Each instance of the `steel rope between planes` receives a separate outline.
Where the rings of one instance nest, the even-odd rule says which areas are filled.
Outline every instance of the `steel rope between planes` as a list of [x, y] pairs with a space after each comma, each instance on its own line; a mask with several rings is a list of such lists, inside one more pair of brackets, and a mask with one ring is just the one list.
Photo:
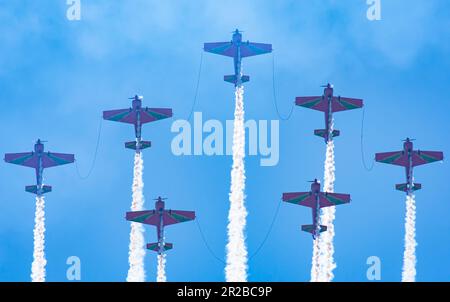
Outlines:
[[294, 108], [295, 104], [292, 104], [292, 106], [289, 113], [286, 117], [281, 116], [280, 111], [279, 113], [278, 103], [276, 95], [276, 90], [275, 85], [276, 87], [275, 72], [275, 55], [276, 54], [272, 53], [272, 81], [273, 99], [274, 107], [275, 107], [277, 115], [280, 120], [286, 121], [290, 119], [292, 115]]
[[[282, 202], [280, 200], [268, 230], [265, 235], [263, 240], [259, 245], [255, 252], [250, 255], [248, 262], [249, 260], [249, 262], [253, 260], [261, 250], [267, 241], [268, 238], [273, 228], [275, 222], [278, 216], [279, 210]], [[200, 225], [197, 218], [196, 220], [195, 220], [203, 241], [207, 249], [212, 256], [217, 260], [223, 264], [227, 263], [221, 258], [213, 251], [208, 243]]]
[[98, 133], [96, 145], [94, 153], [94, 156], [90, 167], [86, 176], [82, 176], [79, 170], [79, 168], [77, 162], [78, 161], [75, 161], [75, 165], [76, 169], [78, 175], [81, 180], [85, 180], [89, 178], [95, 166], [98, 152], [101, 135], [102, 130], [103, 118], [102, 116], [100, 119], [100, 123], [98, 129]]
[[185, 120], [187, 123], [191, 119], [193, 112], [197, 103], [198, 98], [198, 94], [201, 76], [202, 67], [203, 63], [203, 57], [204, 53], [202, 49], [200, 60], [197, 78], [195, 91], [194, 98], [190, 112], [188, 116]]
[[263, 240], [260, 244], [256, 250], [249, 258], [249, 263], [254, 257], [258, 256], [257, 255], [265, 244], [273, 228], [275, 222], [278, 216], [279, 211], [282, 201], [280, 200], [278, 204], [277, 208], [275, 212], [268, 230]]
[[209, 245], [206, 239], [198, 221], [198, 217], [196, 217], [195, 221], [199, 231], [201, 235], [201, 237], [207, 249], [212, 256], [217, 260], [223, 264], [227, 264], [226, 263], [223, 259], [216, 255]]

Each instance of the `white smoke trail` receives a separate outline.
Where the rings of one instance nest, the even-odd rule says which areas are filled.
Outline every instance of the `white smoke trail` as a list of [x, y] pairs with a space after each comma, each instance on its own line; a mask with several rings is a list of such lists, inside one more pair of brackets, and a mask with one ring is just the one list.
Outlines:
[[166, 276], [165, 266], [166, 264], [166, 256], [163, 252], [163, 254], [158, 254], [157, 259], [158, 264], [157, 269], [157, 282], [165, 282], [167, 281]]
[[228, 218], [229, 222], [228, 227], [228, 242], [226, 248], [227, 253], [225, 273], [227, 282], [247, 282], [247, 251], [245, 243], [245, 237], [244, 233], [245, 229], [247, 212], [244, 204], [245, 194], [245, 168], [244, 164], [245, 150], [244, 106], [244, 90], [242, 86], [236, 87], [235, 96], [234, 131], [233, 136], [233, 162], [231, 174], [231, 185], [229, 197], [230, 202], [230, 206]]
[[311, 277], [311, 282], [317, 282], [319, 277], [320, 269], [320, 260], [319, 255], [320, 257], [319, 244], [319, 239], [320, 238], [316, 237], [313, 242], [313, 254], [312, 258]]
[[[145, 282], [145, 277], [144, 261], [145, 253], [144, 228], [142, 224], [135, 222], [131, 222], [130, 240], [129, 249], [129, 267], [127, 279], [128, 282]], [[143, 160], [142, 153], [135, 153], [134, 162], [134, 174], [132, 188], [132, 200], [131, 211], [142, 211], [144, 207], [143, 186], [144, 186], [142, 175], [143, 177]]]
[[[319, 238], [319, 258], [320, 272], [318, 277], [318, 281], [325, 282], [330, 282], [334, 277], [333, 271], [336, 267], [334, 260], [334, 246], [333, 242], [335, 233], [334, 231], [335, 207], [322, 208], [321, 223], [322, 224], [327, 226], [327, 231], [322, 233]], [[330, 140], [327, 144], [326, 153], [326, 157], [324, 169], [324, 182], [322, 190], [325, 192], [334, 192], [335, 171], [334, 150], [334, 142]]]
[[405, 231], [405, 246], [403, 264], [402, 278], [402, 282], [415, 282], [416, 272], [416, 256], [415, 251], [417, 244], [415, 238], [415, 226], [416, 214], [415, 197], [412, 193], [407, 195], [406, 204]]
[[45, 201], [43, 196], [37, 196], [36, 199], [35, 222], [34, 232], [34, 246], [33, 259], [31, 271], [31, 276], [32, 282], [45, 282], [46, 272], [45, 266], [47, 262], [45, 258]]

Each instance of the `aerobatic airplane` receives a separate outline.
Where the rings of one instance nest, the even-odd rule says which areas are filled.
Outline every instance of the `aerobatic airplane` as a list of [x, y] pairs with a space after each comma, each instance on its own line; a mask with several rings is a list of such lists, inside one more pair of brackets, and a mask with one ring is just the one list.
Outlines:
[[326, 207], [335, 206], [348, 203], [350, 202], [350, 194], [329, 193], [320, 191], [320, 182], [316, 179], [311, 183], [311, 192], [303, 192], [283, 193], [282, 201], [304, 206], [312, 208], [312, 214], [313, 224], [309, 225], [302, 225], [302, 229], [303, 231], [311, 233], [314, 239], [319, 236], [319, 234], [327, 230], [327, 226], [323, 225], [320, 225], [320, 209]]
[[376, 153], [375, 159], [378, 162], [401, 166], [405, 167], [406, 175], [406, 183], [400, 184], [396, 184], [396, 189], [405, 192], [409, 194], [422, 188], [421, 183], [414, 183], [413, 174], [413, 168], [417, 166], [443, 160], [443, 153], [436, 151], [429, 151], [413, 150], [413, 139], [405, 138], [402, 151], [391, 152], [381, 153]]
[[34, 168], [36, 172], [36, 177], [37, 185], [30, 185], [25, 187], [25, 191], [41, 196], [44, 194], [52, 191], [52, 187], [48, 185], [43, 185], [43, 172], [45, 168], [48, 168], [66, 164], [73, 163], [75, 159], [73, 154], [54, 153], [48, 151], [44, 152], [43, 140], [38, 139], [34, 147], [34, 151], [22, 153], [7, 153], [4, 158], [5, 162], [24, 166]]
[[241, 67], [242, 65], [242, 58], [252, 56], [264, 54], [272, 52], [272, 44], [255, 43], [242, 41], [242, 34], [237, 28], [233, 33], [232, 40], [228, 42], [224, 42], [204, 43], [204, 51], [225, 56], [232, 57], [234, 60], [234, 75], [228, 75], [224, 76], [224, 81], [232, 83], [236, 86], [240, 86], [244, 83], [249, 81], [250, 77], [246, 75], [242, 75]]
[[195, 211], [185, 211], [165, 209], [165, 198], [157, 197], [155, 204], [155, 209], [151, 210], [128, 212], [126, 214], [126, 220], [156, 226], [158, 242], [147, 244], [147, 249], [152, 250], [160, 254], [164, 253], [164, 252], [173, 248], [173, 244], [164, 242], [164, 227], [170, 225], [189, 221], [195, 219]]
[[135, 150], [138, 154], [142, 150], [151, 146], [151, 141], [142, 141], [141, 134], [142, 126], [143, 124], [167, 118], [172, 117], [172, 109], [168, 108], [154, 108], [142, 107], [142, 96], [135, 95], [132, 99], [132, 108], [113, 110], [103, 112], [103, 118], [106, 120], [134, 124], [136, 141], [126, 142], [124, 147]]
[[316, 96], [296, 97], [296, 105], [320, 111], [324, 112], [325, 116], [325, 129], [316, 129], [313, 133], [317, 136], [323, 137], [326, 143], [330, 142], [335, 137], [340, 136], [340, 130], [333, 130], [333, 113], [348, 110], [355, 109], [363, 107], [363, 100], [361, 99], [350, 98], [338, 96], [333, 96], [333, 86], [329, 83], [324, 86], [324, 94], [321, 96]]

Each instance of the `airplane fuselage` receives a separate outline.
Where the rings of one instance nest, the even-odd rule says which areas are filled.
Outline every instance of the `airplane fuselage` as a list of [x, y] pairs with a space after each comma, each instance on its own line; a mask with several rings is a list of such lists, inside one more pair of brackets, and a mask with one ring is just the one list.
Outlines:
[[414, 184], [413, 183], [413, 160], [412, 156], [413, 150], [413, 143], [407, 139], [407, 140], [404, 144], [404, 151], [408, 156], [408, 166], [405, 167], [407, 187], [407, 191], [406, 192], [408, 195], [412, 193]]
[[324, 137], [326, 143], [327, 143], [333, 140], [333, 114], [332, 107], [333, 89], [330, 85], [326, 85], [328, 86], [324, 89], [324, 96], [323, 96], [327, 101], [328, 105], [328, 109], [325, 113], [325, 125], [326, 133], [327, 133]]
[[314, 240], [319, 234], [319, 222], [320, 212], [319, 201], [319, 197], [318, 193], [314, 192], [313, 194], [315, 195], [314, 197], [316, 202], [315, 205], [316, 206], [312, 208], [312, 216], [314, 228], [314, 232], [312, 234]]
[[237, 48], [237, 54], [234, 58], [234, 65], [235, 75], [237, 80], [236, 85], [238, 87], [242, 85], [241, 74], [241, 61], [240, 52], [240, 48]]
[[162, 201], [157, 201], [155, 204], [156, 211], [158, 212], [159, 216], [159, 224], [157, 227], [158, 249], [159, 247], [158, 254], [162, 254], [164, 251], [164, 225], [163, 221], [164, 207], [164, 202]]
[[44, 146], [39, 140], [35, 145], [35, 152], [37, 156], [37, 165], [35, 169], [36, 171], [36, 177], [37, 193], [35, 193], [39, 196], [43, 195], [43, 173], [44, 167], [43, 169], [42, 155], [44, 151]]
[[315, 202], [314, 206], [312, 209], [312, 216], [314, 228], [314, 232], [312, 234], [314, 240], [320, 233], [320, 223], [319, 219], [320, 215], [320, 206], [319, 202], [320, 202], [319, 198], [320, 188], [320, 184], [314, 182], [311, 186], [311, 192], [314, 196]]
[[242, 81], [241, 76], [242, 76], [242, 72], [241, 68], [242, 64], [241, 50], [240, 46], [242, 43], [242, 36], [237, 29], [233, 35], [232, 42], [236, 47], [237, 51], [234, 57], [234, 67], [235, 75], [237, 80], [236, 83], [236, 87], [238, 87], [242, 85]]
[[141, 150], [141, 143], [142, 139], [141, 134], [142, 129], [141, 116], [142, 104], [142, 100], [137, 97], [133, 100], [132, 106], [134, 107], [132, 108], [136, 113], [136, 123], [134, 124], [135, 128], [136, 147], [136, 151], [138, 154]]

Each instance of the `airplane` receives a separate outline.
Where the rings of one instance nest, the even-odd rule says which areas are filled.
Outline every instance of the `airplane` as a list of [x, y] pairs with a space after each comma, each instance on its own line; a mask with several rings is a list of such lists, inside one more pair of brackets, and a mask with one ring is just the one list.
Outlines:
[[320, 87], [324, 87], [324, 94], [321, 96], [315, 96], [297, 97], [295, 103], [296, 105], [324, 112], [325, 116], [325, 129], [317, 129], [313, 131], [316, 136], [324, 137], [325, 143], [327, 143], [341, 134], [339, 130], [334, 130], [332, 126], [333, 120], [333, 113], [348, 110], [355, 109], [363, 107], [363, 100], [361, 99], [350, 98], [338, 96], [333, 96], [333, 85], [329, 84]]
[[237, 28], [233, 33], [231, 42], [224, 42], [204, 43], [204, 51], [220, 55], [231, 57], [234, 59], [234, 75], [224, 75], [224, 81], [232, 83], [237, 87], [250, 80], [250, 77], [242, 74], [241, 68], [242, 58], [252, 56], [264, 54], [272, 52], [272, 44], [255, 43], [242, 41], [242, 34]]
[[311, 192], [303, 192], [283, 193], [282, 198], [283, 201], [312, 208], [312, 214], [313, 224], [309, 225], [302, 225], [302, 230], [312, 234], [313, 239], [315, 239], [323, 232], [327, 231], [327, 226], [323, 225], [320, 225], [320, 209], [326, 207], [334, 206], [349, 203], [351, 198], [349, 194], [332, 193], [322, 192], [320, 190], [321, 186], [319, 181], [316, 179], [311, 182]]
[[375, 160], [378, 162], [401, 166], [405, 167], [406, 175], [406, 183], [400, 184], [396, 184], [395, 188], [400, 191], [404, 191], [408, 195], [415, 191], [420, 190], [423, 186], [419, 183], [413, 183], [413, 168], [417, 166], [443, 160], [443, 152], [414, 150], [413, 147], [413, 143], [414, 139], [405, 138], [402, 151], [380, 153], [376, 153]]
[[134, 97], [128, 99], [132, 99], [132, 108], [113, 110], [103, 112], [103, 119], [119, 122], [134, 124], [136, 141], [125, 142], [125, 148], [132, 149], [139, 153], [144, 149], [151, 146], [151, 141], [143, 141], [141, 137], [141, 130], [143, 124], [167, 118], [172, 117], [172, 109], [168, 108], [154, 108], [142, 107], [142, 96], [135, 95]]
[[155, 209], [151, 210], [127, 212], [126, 215], [126, 220], [151, 225], [156, 226], [158, 242], [147, 244], [147, 249], [152, 250], [160, 254], [164, 253], [164, 252], [173, 248], [173, 244], [164, 242], [164, 227], [170, 225], [189, 221], [195, 219], [195, 211], [185, 211], [165, 209], [165, 204], [164, 200], [167, 198], [157, 197], [155, 204]]
[[41, 196], [44, 194], [52, 191], [52, 187], [48, 185], [43, 185], [43, 172], [45, 168], [48, 168], [66, 164], [73, 163], [75, 159], [73, 154], [54, 153], [48, 151], [44, 153], [44, 141], [38, 139], [34, 146], [34, 151], [22, 153], [7, 153], [4, 158], [5, 162], [24, 166], [34, 168], [36, 172], [36, 185], [30, 185], [25, 187], [25, 191], [31, 193]]

